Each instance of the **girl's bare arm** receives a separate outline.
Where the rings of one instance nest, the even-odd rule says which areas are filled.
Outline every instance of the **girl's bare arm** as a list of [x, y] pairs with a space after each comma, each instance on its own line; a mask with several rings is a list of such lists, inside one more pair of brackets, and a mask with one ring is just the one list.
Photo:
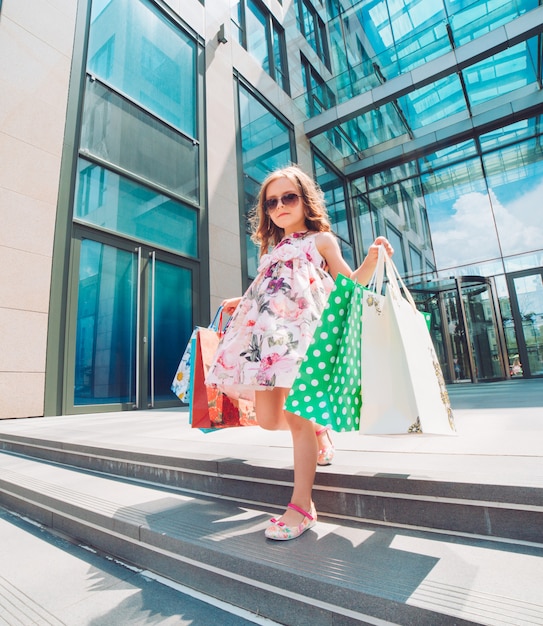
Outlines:
[[356, 281], [363, 285], [367, 285], [371, 279], [377, 263], [379, 248], [380, 245], [384, 245], [386, 253], [391, 257], [394, 251], [392, 247], [386, 238], [381, 236], [376, 238], [370, 247], [366, 256], [362, 264], [353, 272], [343, 257], [336, 237], [331, 233], [318, 233], [316, 242], [319, 252], [326, 262], [330, 273], [334, 279], [340, 274], [346, 275]]

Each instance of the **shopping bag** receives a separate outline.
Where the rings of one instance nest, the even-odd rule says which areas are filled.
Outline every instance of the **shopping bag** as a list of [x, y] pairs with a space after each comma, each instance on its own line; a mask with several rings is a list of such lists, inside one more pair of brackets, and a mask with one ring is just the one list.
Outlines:
[[188, 396], [187, 392], [189, 388], [190, 380], [191, 358], [191, 350], [193, 342], [196, 336], [196, 329], [194, 329], [190, 337], [171, 384], [171, 389], [176, 396], [183, 402], [188, 402]]
[[242, 398], [234, 398], [229, 396], [221, 389], [205, 385], [205, 378], [209, 369], [220, 340], [220, 332], [210, 328], [197, 328], [192, 354], [191, 369], [191, 382], [189, 396], [190, 427], [204, 430], [257, 425], [256, 416], [253, 402]]
[[[360, 433], [371, 434], [424, 433], [429, 434], [450, 435], [455, 433], [454, 421], [446, 386], [428, 328], [428, 317], [417, 310], [414, 300], [402, 280], [392, 260], [382, 251], [379, 256], [375, 277], [364, 295], [362, 322], [362, 406], [360, 422]], [[383, 272], [388, 280], [384, 297], [382, 293]]]
[[361, 285], [342, 275], [338, 275], [315, 331], [314, 335], [285, 403], [285, 409], [324, 426], [329, 426], [336, 431], [347, 431], [358, 430], [361, 405], [361, 371], [360, 356], [362, 305], [364, 289]]
[[[189, 391], [191, 376], [190, 377], [191, 367], [191, 356], [197, 332], [199, 327], [195, 327], [192, 332], [177, 369], [171, 384], [171, 390], [182, 402], [189, 402]], [[222, 307], [219, 307], [214, 318], [208, 327], [218, 332], [222, 333]]]

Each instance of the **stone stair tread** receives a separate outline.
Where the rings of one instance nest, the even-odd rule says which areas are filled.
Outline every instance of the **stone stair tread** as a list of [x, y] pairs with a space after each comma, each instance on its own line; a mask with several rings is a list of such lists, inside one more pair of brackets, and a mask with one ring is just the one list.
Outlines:
[[[377, 616], [395, 622], [399, 615], [418, 624], [432, 624], [438, 614], [451, 617], [451, 623], [508, 624], [513, 618], [516, 625], [543, 623], [543, 607], [539, 584], [543, 577], [543, 549], [534, 546], [500, 543], [390, 527], [334, 520], [321, 516], [317, 525], [298, 540], [290, 542], [272, 542], [264, 538], [263, 532], [270, 516], [280, 514], [281, 510], [201, 494], [174, 492], [159, 486], [146, 485], [0, 452], [0, 498], [23, 498], [49, 512], [53, 527], [62, 516], [83, 527], [88, 526], [91, 538], [105, 532], [132, 547], [142, 545], [155, 555], [152, 559], [161, 575], [172, 576], [164, 559], [169, 558], [252, 589], [275, 594], [286, 605], [293, 600], [351, 619], [363, 621], [363, 616]], [[241, 605], [247, 600], [238, 589], [233, 591]]]

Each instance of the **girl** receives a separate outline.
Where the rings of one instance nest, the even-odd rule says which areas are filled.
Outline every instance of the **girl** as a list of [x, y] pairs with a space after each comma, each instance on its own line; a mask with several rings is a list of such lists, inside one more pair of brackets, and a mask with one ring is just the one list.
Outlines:
[[265, 534], [269, 539], [286, 540], [296, 538], [315, 524], [317, 516], [312, 499], [312, 489], [317, 465], [329, 465], [335, 452], [327, 429], [284, 410], [283, 405], [311, 339], [336, 277], [340, 273], [366, 285], [371, 278], [377, 261], [379, 245], [384, 245], [387, 253], [392, 256], [393, 249], [383, 236], [375, 240], [361, 266], [353, 272], [343, 258], [336, 237], [332, 234], [324, 203], [324, 196], [317, 184], [296, 165], [272, 172], [262, 184], [253, 219], [254, 239], [260, 246], [260, 262], [257, 276], [243, 297], [228, 299], [223, 302], [224, 311], [233, 316], [219, 346], [205, 384], [214, 384], [240, 396], [254, 396], [257, 421], [265, 430], [289, 429], [292, 435], [294, 462], [294, 487], [291, 501], [280, 520], [273, 519]]

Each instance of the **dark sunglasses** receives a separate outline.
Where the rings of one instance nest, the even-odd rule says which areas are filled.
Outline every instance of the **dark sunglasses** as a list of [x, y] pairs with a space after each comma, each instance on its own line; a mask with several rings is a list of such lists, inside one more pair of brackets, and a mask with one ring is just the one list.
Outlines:
[[288, 193], [283, 195], [279, 198], [271, 198], [263, 202], [263, 206], [264, 210], [268, 213], [275, 211], [277, 207], [280, 199], [283, 206], [287, 207], [295, 205], [301, 196], [294, 193]]

